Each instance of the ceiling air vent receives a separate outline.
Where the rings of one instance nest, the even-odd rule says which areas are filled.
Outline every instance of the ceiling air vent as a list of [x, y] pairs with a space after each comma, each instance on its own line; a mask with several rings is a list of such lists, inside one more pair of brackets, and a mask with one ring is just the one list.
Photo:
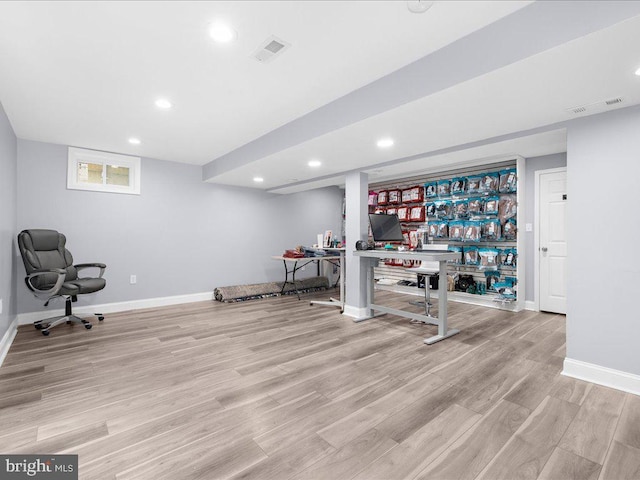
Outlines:
[[576, 114], [580, 114], [584, 113], [588, 111], [588, 114], [600, 113], [605, 111], [609, 108], [620, 104], [624, 101], [622, 97], [615, 97], [607, 100], [601, 100], [596, 102], [570, 108], [566, 110], [569, 113]]
[[614, 105], [622, 102], [624, 100], [620, 97], [615, 97], [617, 98], [610, 99], [605, 101], [604, 103], [608, 106]]
[[265, 63], [273, 60], [273, 58], [280, 55], [287, 49], [291, 46], [289, 43], [282, 40], [274, 36], [271, 36], [260, 46], [256, 52], [254, 52], [253, 57], [260, 62]]
[[580, 107], [576, 107], [569, 109], [568, 110], [568, 111], [573, 113], [576, 114], [582, 113], [586, 111], [587, 110], [585, 106], [578, 106]]

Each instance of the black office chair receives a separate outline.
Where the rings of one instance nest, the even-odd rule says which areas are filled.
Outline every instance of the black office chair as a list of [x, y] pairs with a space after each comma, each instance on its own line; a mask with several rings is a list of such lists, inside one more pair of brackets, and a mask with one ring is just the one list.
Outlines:
[[[18, 236], [18, 244], [27, 275], [25, 279], [26, 285], [38, 298], [46, 298], [45, 306], [48, 306], [50, 300], [59, 297], [65, 298], [65, 316], [57, 319], [49, 320], [41, 320], [34, 323], [35, 328], [41, 330], [43, 335], [48, 336], [51, 328], [62, 323], [76, 323], [83, 324], [87, 330], [93, 327], [91, 323], [72, 314], [72, 301], [77, 301], [77, 295], [96, 292], [103, 289], [107, 282], [102, 276], [107, 265], [100, 263], [92, 263], [73, 265], [73, 258], [70, 252], [65, 247], [66, 237], [55, 230], [31, 229], [22, 231]], [[98, 277], [78, 277], [78, 271], [87, 268], [99, 268]], [[95, 313], [100, 322], [105, 318], [102, 314]]]

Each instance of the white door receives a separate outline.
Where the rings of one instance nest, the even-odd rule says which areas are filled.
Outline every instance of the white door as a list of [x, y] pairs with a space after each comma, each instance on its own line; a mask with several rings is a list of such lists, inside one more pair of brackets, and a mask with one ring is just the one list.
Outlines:
[[539, 172], [539, 252], [539, 276], [540, 310], [545, 311], [566, 314], [567, 270], [566, 211], [567, 204], [566, 177], [566, 169], [554, 169], [548, 172], [543, 171]]

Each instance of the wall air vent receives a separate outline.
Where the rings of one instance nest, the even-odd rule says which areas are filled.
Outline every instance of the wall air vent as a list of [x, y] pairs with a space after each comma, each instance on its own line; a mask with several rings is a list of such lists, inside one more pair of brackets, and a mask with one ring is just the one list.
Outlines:
[[604, 103], [608, 106], [614, 105], [622, 102], [624, 100], [620, 97], [616, 97], [605, 101]]
[[254, 53], [252, 57], [262, 63], [266, 63], [272, 61], [275, 57], [280, 55], [292, 45], [274, 36], [271, 36], [264, 42], [261, 45]]

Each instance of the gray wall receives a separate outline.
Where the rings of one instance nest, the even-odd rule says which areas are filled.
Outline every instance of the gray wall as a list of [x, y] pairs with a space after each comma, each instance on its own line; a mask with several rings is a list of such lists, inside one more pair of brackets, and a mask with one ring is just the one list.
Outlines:
[[568, 269], [567, 358], [640, 375], [640, 358], [638, 346], [640, 339], [640, 325], [637, 299], [639, 295], [640, 275], [640, 262], [637, 250], [640, 237], [640, 223], [638, 219], [638, 205], [640, 178], [640, 107], [632, 107], [605, 114], [584, 118], [572, 123], [568, 131], [568, 237], [570, 249]]
[[526, 194], [525, 201], [525, 217], [518, 221], [519, 235], [525, 235], [526, 250], [524, 259], [525, 263], [525, 283], [526, 287], [525, 300], [533, 302], [535, 298], [535, 293], [536, 287], [534, 284], [535, 253], [534, 248], [536, 231], [526, 232], [524, 224], [531, 223], [535, 228], [535, 172], [552, 168], [566, 167], [566, 153], [550, 155], [530, 158], [525, 159], [525, 176], [526, 174], [525, 189]]
[[[343, 191], [335, 187], [288, 195], [269, 194], [258, 190], [220, 186], [202, 182], [202, 167], [142, 158], [141, 195], [130, 195], [66, 190], [67, 146], [20, 140], [18, 146], [18, 230], [29, 228], [51, 228], [63, 232], [76, 263], [97, 261], [107, 263], [107, 289], [80, 299], [81, 304], [118, 302], [212, 291], [220, 286], [281, 280], [285, 277], [282, 263], [269, 258], [299, 244], [310, 246], [316, 242], [316, 235], [328, 229], [340, 232]], [[18, 313], [42, 310], [42, 304], [23, 288], [18, 288]], [[129, 285], [130, 274], [137, 274], [137, 285]], [[22, 278], [24, 271], [21, 261], [17, 277]], [[309, 268], [303, 273], [310, 274], [314, 271]]]
[[1, 104], [0, 105], [0, 297], [3, 302], [3, 309], [0, 315], [0, 340], [15, 317], [16, 311], [16, 266], [14, 252], [14, 238], [16, 227], [16, 180], [17, 158], [17, 142], [16, 137]]

